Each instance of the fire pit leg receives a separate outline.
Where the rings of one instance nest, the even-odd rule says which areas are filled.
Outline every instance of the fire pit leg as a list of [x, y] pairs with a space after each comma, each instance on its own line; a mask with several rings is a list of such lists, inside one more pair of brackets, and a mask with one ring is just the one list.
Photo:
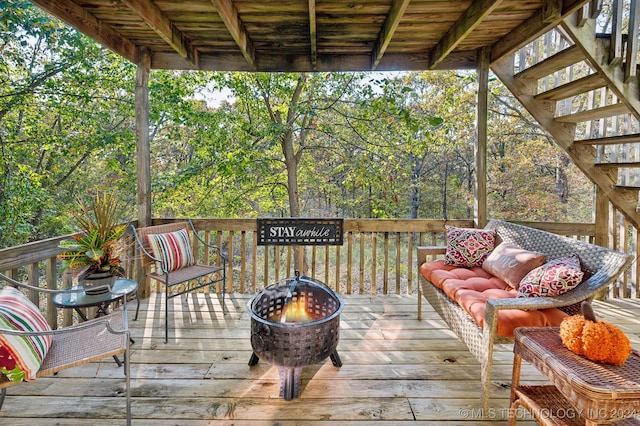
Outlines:
[[278, 367], [279, 374], [280, 378], [280, 395], [278, 395], [288, 401], [295, 397], [299, 397], [299, 384], [302, 368], [303, 367], [297, 367], [293, 368], [289, 367]]
[[337, 352], [337, 350], [335, 350], [330, 354], [330, 358], [332, 362], [332, 364], [336, 367], [342, 367], [342, 362]]
[[259, 361], [259, 357], [255, 353], [252, 353], [251, 357], [248, 363], [249, 366], [252, 366], [257, 365]]

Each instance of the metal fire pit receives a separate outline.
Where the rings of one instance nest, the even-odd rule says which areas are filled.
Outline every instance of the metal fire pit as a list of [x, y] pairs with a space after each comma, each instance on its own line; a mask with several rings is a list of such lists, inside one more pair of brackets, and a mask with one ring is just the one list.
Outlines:
[[[342, 363], [336, 350], [339, 337], [339, 317], [344, 305], [342, 298], [323, 283], [310, 277], [300, 276], [296, 271], [296, 277], [283, 279], [267, 287], [248, 302], [247, 309], [251, 317], [251, 341], [253, 353], [248, 364], [253, 367], [261, 358], [278, 368], [280, 379], [280, 396], [288, 400], [298, 396], [300, 376], [303, 366], [317, 363], [329, 357], [335, 367], [341, 367]], [[309, 318], [303, 318], [302, 311]]]

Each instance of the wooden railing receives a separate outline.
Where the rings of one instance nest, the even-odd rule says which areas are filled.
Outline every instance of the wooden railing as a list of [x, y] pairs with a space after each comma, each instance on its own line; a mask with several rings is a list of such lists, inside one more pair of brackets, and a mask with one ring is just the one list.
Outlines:
[[[415, 248], [419, 245], [443, 245], [445, 236], [445, 223], [463, 227], [473, 227], [473, 220], [444, 221], [440, 220], [344, 219], [344, 245], [295, 248], [289, 246], [257, 246], [256, 241], [256, 219], [193, 219], [195, 227], [207, 241], [222, 247], [223, 252], [229, 253], [227, 292], [254, 293], [279, 280], [294, 275], [296, 269], [309, 276], [319, 279], [338, 292], [344, 294], [372, 294], [377, 295], [412, 294], [416, 291], [417, 271]], [[59, 252], [58, 243], [68, 235], [0, 250], [0, 270], [17, 279], [27, 281], [32, 285], [49, 288], [66, 288], [73, 284], [70, 271], [64, 271], [55, 256]], [[595, 224], [544, 223], [520, 222], [526, 225], [591, 242], [595, 239]], [[613, 248], [632, 254], [637, 257], [638, 237], [636, 230], [621, 222], [612, 235]], [[639, 298], [637, 263], [633, 265], [620, 282], [610, 290], [609, 297]], [[126, 264], [129, 276], [138, 280], [136, 258], [133, 254]], [[209, 254], [200, 246], [195, 245], [196, 254], [201, 261], [208, 261]], [[296, 248], [305, 255], [298, 265], [293, 264], [293, 252]], [[158, 290], [146, 283], [141, 286], [141, 297]], [[55, 322], [57, 314], [54, 310], [47, 313], [49, 321]], [[44, 306], [48, 305], [46, 299], [39, 300], [34, 294], [32, 299]], [[153, 224], [171, 222], [173, 219], [156, 219]]]
[[[256, 219], [225, 220], [221, 219], [193, 219], [194, 227], [201, 232], [205, 240], [222, 248], [223, 252], [230, 254], [227, 287], [227, 292], [255, 293], [270, 284], [284, 278], [293, 276], [297, 270], [306, 275], [319, 279], [338, 292], [346, 294], [412, 294], [415, 287], [415, 245], [444, 244], [444, 221], [420, 219], [414, 220], [384, 219], [344, 219], [344, 244], [340, 246], [257, 246]], [[474, 220], [458, 220], [445, 222], [457, 226], [472, 227]], [[294, 264], [294, 249], [299, 251], [298, 264]], [[156, 220], [154, 224], [165, 223], [169, 220]], [[198, 253], [206, 259], [208, 253]]]

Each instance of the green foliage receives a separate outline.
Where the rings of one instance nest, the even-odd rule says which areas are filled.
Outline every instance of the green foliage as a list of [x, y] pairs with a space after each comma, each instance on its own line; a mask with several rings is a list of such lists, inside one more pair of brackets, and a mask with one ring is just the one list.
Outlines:
[[73, 204], [75, 194], [81, 194], [97, 183], [122, 191], [123, 197], [135, 198], [135, 175], [132, 161], [135, 150], [135, 133], [133, 127], [133, 66], [57, 20], [51, 19], [27, 1], [8, 0], [0, 10], [0, 31], [3, 35], [0, 59], [0, 161], [0, 246], [8, 246], [56, 235], [69, 230], [68, 206]]
[[[263, 74], [154, 71], [149, 78], [153, 216], [180, 217], [242, 217], [299, 215], [386, 218], [467, 218], [473, 215], [476, 74], [468, 72]], [[77, 195], [99, 186], [117, 193], [127, 204], [133, 205], [136, 196], [134, 83], [135, 67], [23, 0], [5, 0], [0, 9], [0, 170], [0, 248], [70, 232]], [[507, 219], [566, 221], [591, 221], [592, 186], [495, 79], [491, 80], [488, 157], [489, 216]], [[230, 95], [224, 100], [211, 99], [219, 90]], [[88, 234], [88, 246], [99, 240]]]

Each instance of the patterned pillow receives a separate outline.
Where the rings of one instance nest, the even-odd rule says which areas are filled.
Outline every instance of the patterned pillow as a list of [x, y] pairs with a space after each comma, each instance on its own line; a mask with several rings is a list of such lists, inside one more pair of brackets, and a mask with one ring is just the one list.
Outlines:
[[[33, 381], [51, 345], [52, 335], [34, 336], [21, 336], [5, 334], [0, 331], [0, 370], [10, 381]], [[36, 306], [20, 291], [12, 287], [6, 286], [0, 292], [0, 328], [18, 331], [36, 332], [41, 331], [51, 331], [50, 327]]]
[[195, 264], [195, 260], [193, 254], [188, 234], [185, 228], [181, 230], [162, 234], [148, 234], [147, 238], [152, 250], [153, 256], [161, 260], [169, 272], [173, 271]]
[[495, 230], [488, 230], [468, 228], [459, 228], [445, 224], [446, 238], [446, 250], [444, 264], [464, 267], [481, 266], [488, 255], [494, 248], [496, 235]]
[[528, 273], [522, 280], [518, 288], [518, 297], [531, 297], [554, 296], [563, 294], [569, 291], [578, 285], [582, 280], [584, 273], [581, 271], [579, 257], [575, 254], [552, 260]]
[[512, 243], [502, 242], [491, 252], [482, 265], [482, 269], [501, 279], [511, 287], [517, 289], [520, 282], [531, 270], [542, 265], [546, 259], [546, 255], [542, 253], [525, 250]]

